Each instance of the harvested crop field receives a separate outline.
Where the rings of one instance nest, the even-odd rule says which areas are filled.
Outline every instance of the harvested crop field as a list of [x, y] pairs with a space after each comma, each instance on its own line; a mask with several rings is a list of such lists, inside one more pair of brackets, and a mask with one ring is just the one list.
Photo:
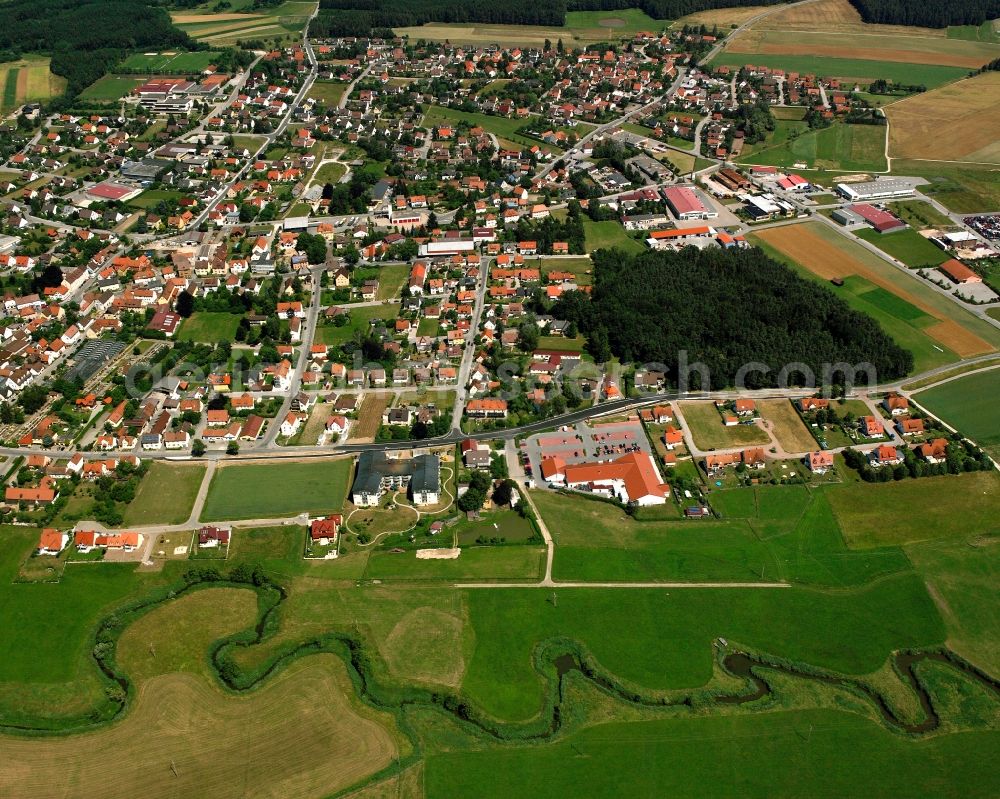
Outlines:
[[258, 14], [238, 13], [217, 13], [209, 14], [187, 13], [172, 14], [172, 21], [176, 24], [190, 24], [219, 22], [235, 20], [249, 20], [255, 18], [261, 18], [265, 15]]
[[[76, 736], [32, 739], [0, 738], [0, 756], [7, 765], [0, 774], [0, 795], [33, 797], [100, 796], [109, 799], [163, 799], [180, 796], [242, 797], [246, 795], [320, 797], [339, 791], [390, 764], [397, 751], [391, 735], [376, 722], [357, 713], [346, 695], [351, 689], [342, 664], [330, 654], [297, 663], [262, 688], [242, 697], [227, 696], [198, 676], [176, 673], [154, 677], [141, 685], [136, 701], [123, 721], [105, 729]], [[113, 763], [95, 753], [113, 753]]]
[[[950, 299], [940, 298], [915, 280], [892, 274], [889, 264], [880, 269], [861, 247], [846, 240], [838, 233], [826, 230], [815, 224], [809, 223], [759, 231], [756, 236], [769, 245], [823, 279], [846, 278], [857, 275], [911, 304], [938, 321], [922, 330], [927, 336], [963, 357], [992, 352], [996, 347], [953, 319], [950, 312], [957, 314], [963, 312]], [[949, 306], [938, 305], [942, 301]]]
[[724, 28], [741, 25], [759, 14], [774, 10], [774, 6], [748, 6], [742, 7], [708, 9], [690, 14], [680, 18], [673, 23], [671, 27], [680, 28], [685, 25], [694, 26], [704, 25], [709, 28], [713, 26]]
[[856, 31], [840, 33], [824, 31], [789, 30], [775, 27], [771, 19], [766, 19], [760, 25], [738, 34], [727, 45], [727, 52], [734, 53], [780, 55], [807, 55], [854, 59], [948, 66], [976, 69], [1000, 55], [1000, 45], [939, 37], [901, 36], [895, 33], [877, 33]]
[[358, 421], [352, 432], [351, 441], [373, 440], [378, 429], [382, 422], [382, 415], [388, 404], [389, 395], [369, 394], [363, 400], [358, 413]]
[[817, 449], [817, 443], [804, 424], [792, 405], [791, 401], [786, 399], [758, 400], [757, 405], [759, 413], [763, 417], [765, 429], [769, 431], [777, 443], [788, 453], [799, 453]]
[[863, 23], [860, 14], [848, 0], [818, 0], [813, 2], [792, 6], [768, 16], [752, 28], [757, 29], [798, 29], [810, 31], [821, 30], [831, 33], [880, 33], [898, 36], [923, 36], [935, 38], [945, 38], [947, 29], [936, 29], [904, 26], [869, 24]]
[[[995, 134], [1000, 128], [1000, 73], [992, 71], [904, 99], [888, 107], [890, 155], [894, 157], [951, 161], [963, 160], [1000, 164], [1000, 143]], [[947, 130], [947, 135], [939, 135], [942, 130]]]

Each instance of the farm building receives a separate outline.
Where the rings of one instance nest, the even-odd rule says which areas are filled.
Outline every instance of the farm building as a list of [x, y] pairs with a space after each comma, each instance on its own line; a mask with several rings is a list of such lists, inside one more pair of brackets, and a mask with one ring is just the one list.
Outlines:
[[957, 284], [964, 285], [983, 282], [982, 277], [956, 259], [950, 259], [938, 267], [950, 280]]

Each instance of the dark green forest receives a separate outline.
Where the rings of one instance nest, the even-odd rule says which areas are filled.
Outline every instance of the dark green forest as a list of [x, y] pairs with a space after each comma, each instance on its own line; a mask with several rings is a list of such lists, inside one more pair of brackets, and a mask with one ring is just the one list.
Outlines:
[[0, 5], [0, 50], [15, 53], [42, 53], [51, 55], [51, 70], [68, 80], [67, 95], [75, 95], [104, 74], [128, 53], [147, 48], [161, 49], [175, 47], [199, 50], [201, 46], [173, 25], [166, 8], [135, 0], [11, 0]]
[[913, 369], [913, 355], [896, 344], [873, 319], [852, 309], [825, 287], [801, 277], [755, 248], [736, 250], [686, 248], [679, 252], [649, 252], [628, 256], [617, 250], [602, 250], [593, 254], [595, 280], [591, 299], [579, 292], [568, 293], [552, 308], [554, 316], [572, 321], [587, 335], [590, 352], [600, 362], [616, 356], [624, 363], [661, 363], [675, 382], [681, 352], [686, 350], [688, 363], [701, 362], [709, 366], [712, 390], [733, 385], [739, 368], [753, 361], [769, 365], [771, 373], [751, 372], [744, 382], [748, 388], [775, 387], [778, 370], [787, 364], [804, 363], [820, 378], [827, 363], [872, 363], [880, 381], [901, 377]]
[[640, 8], [655, 19], [674, 19], [696, 11], [713, 8], [772, 4], [786, 0], [511, 0], [505, 3], [496, 3], [483, 0], [336, 0], [320, 0], [320, 12], [311, 29], [315, 35], [361, 35], [370, 31], [435, 22], [453, 23], [462, 22], [564, 26], [566, 12], [578, 10], [619, 10], [629, 8]]
[[952, 25], [977, 25], [987, 20], [1000, 17], [1000, 0], [938, 0], [938, 2], [928, 2], [924, 0], [850, 0], [851, 4], [858, 10], [865, 22], [872, 23], [907, 25], [940, 28]]

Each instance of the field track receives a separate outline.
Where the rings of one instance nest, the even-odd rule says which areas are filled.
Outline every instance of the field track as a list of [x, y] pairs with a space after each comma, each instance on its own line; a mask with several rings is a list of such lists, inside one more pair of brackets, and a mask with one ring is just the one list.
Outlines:
[[927, 335], [962, 356], [967, 357], [991, 352], [995, 349], [989, 343], [952, 320], [942, 319], [941, 314], [912, 294], [902, 290], [894, 283], [835, 244], [818, 235], [804, 225], [792, 225], [759, 231], [755, 234], [768, 244], [824, 279], [843, 278], [858, 275], [910, 303], [930, 316], [941, 320], [923, 330]]

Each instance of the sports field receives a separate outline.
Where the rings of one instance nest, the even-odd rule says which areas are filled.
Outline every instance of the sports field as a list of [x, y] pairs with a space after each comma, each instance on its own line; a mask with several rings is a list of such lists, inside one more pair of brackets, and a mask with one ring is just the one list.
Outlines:
[[0, 63], [0, 113], [6, 114], [28, 102], [45, 102], [61, 94], [66, 86], [66, 79], [51, 73], [49, 66], [50, 58], [31, 55], [16, 60]]
[[890, 122], [889, 142], [891, 156], [905, 158], [960, 161], [1000, 164], [1000, 141], [995, 133], [1000, 129], [1000, 104], [995, 100], [1000, 94], [1000, 73], [991, 71], [924, 93], [911, 96], [889, 106], [886, 111]]
[[866, 228], [854, 233], [860, 238], [874, 245], [883, 251], [911, 267], [936, 266], [949, 259], [950, 255], [912, 229], [902, 230], [887, 234], [880, 234], [872, 228]]
[[447, 41], [457, 44], [482, 45], [496, 43], [502, 46], [525, 46], [542, 47], [547, 38], [554, 46], [561, 38], [567, 48], [598, 42], [607, 42], [631, 38], [639, 31], [657, 33], [669, 24], [665, 21], [654, 20], [638, 9], [630, 8], [610, 11], [571, 11], [566, 14], [565, 27], [521, 25], [499, 25], [468, 23], [429, 23], [425, 25], [395, 28], [396, 35], [407, 36], [412, 40]]
[[281, 518], [306, 513], [337, 512], [343, 505], [353, 470], [353, 460], [348, 458], [324, 460], [291, 461], [269, 464], [226, 464], [219, 467], [213, 478], [202, 515], [202, 521]]
[[136, 72], [153, 74], [160, 73], [168, 74], [181, 72], [188, 73], [199, 73], [215, 61], [218, 55], [218, 51], [207, 50], [205, 51], [168, 51], [160, 53], [136, 53], [131, 55], [116, 67], [116, 71]]
[[915, 397], [918, 403], [971, 438], [990, 453], [995, 460], [1000, 460], [1000, 426], [996, 399], [1000, 394], [1000, 370], [994, 370], [963, 377], [920, 392]]
[[878, 78], [883, 78], [894, 82], [910, 84], [917, 83], [933, 88], [966, 76], [968, 68], [930, 64], [916, 64], [891, 61], [812, 55], [791, 55], [749, 54], [724, 51], [711, 62], [713, 66], [727, 65], [733, 67], [741, 67], [749, 64], [776, 68], [829, 78], [837, 78], [866, 84]]
[[755, 147], [751, 152], [738, 160], [742, 163], [748, 163], [789, 167], [799, 164], [806, 164], [802, 168], [860, 172], [873, 171], [884, 171], [888, 168], [884, 155], [886, 128], [882, 126], [866, 125], [835, 124], [825, 128], [809, 130], [804, 122], [784, 121], [776, 125], [775, 138]]
[[194, 314], [183, 322], [176, 335], [177, 341], [193, 341], [211, 343], [217, 343], [223, 341], [234, 342], [241, 316], [223, 312], [206, 312], [202, 311]]
[[854, 306], [873, 315], [901, 345], [913, 351], [916, 371], [921, 371], [963, 357], [992, 352], [1000, 342], [1000, 333], [953, 302], [928, 288], [916, 279], [907, 276], [824, 224], [812, 222], [760, 231], [753, 237], [821, 279], [858, 277], [883, 291], [868, 299], [871, 306], [867, 308], [857, 299], [865, 300], [870, 289], [864, 283], [833, 290]]
[[117, 100], [129, 94], [138, 86], [144, 82], [143, 78], [134, 76], [112, 75], [104, 75], [85, 89], [79, 96], [83, 99], [88, 99], [98, 101], [112, 101]]
[[154, 461], [139, 486], [134, 499], [125, 509], [123, 525], [128, 526], [139, 526], [157, 524], [180, 524], [187, 520], [192, 508], [206, 470], [205, 465], [200, 463], [173, 463]]

